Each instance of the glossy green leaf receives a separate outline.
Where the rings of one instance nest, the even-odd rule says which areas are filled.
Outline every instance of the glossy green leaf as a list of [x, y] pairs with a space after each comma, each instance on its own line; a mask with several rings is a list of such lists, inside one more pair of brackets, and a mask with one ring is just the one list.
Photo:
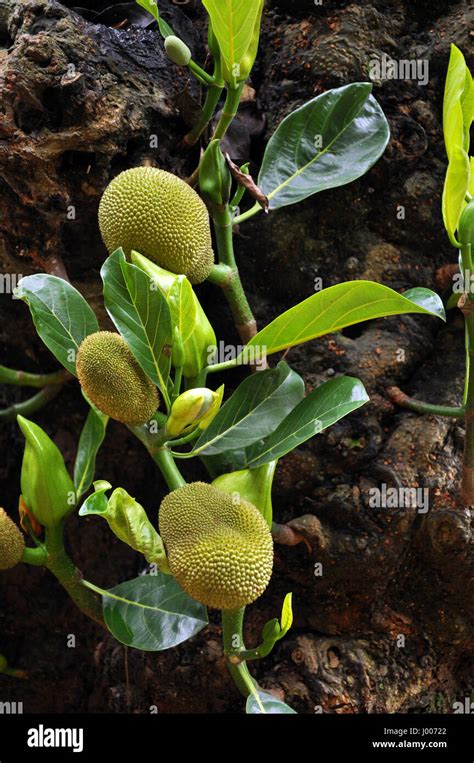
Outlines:
[[94, 478], [96, 458], [99, 449], [104, 439], [109, 418], [107, 415], [98, 410], [95, 406], [91, 406], [81, 433], [78, 446], [74, 468], [74, 482], [76, 489], [77, 498], [80, 498], [90, 487]]
[[212, 484], [219, 489], [231, 494], [238, 493], [243, 499], [248, 501], [258, 508], [271, 528], [272, 524], [272, 505], [271, 494], [273, 479], [277, 462], [276, 460], [254, 469], [246, 469], [225, 474], [219, 476], [214, 480]]
[[76, 375], [76, 353], [81, 343], [86, 336], [99, 330], [98, 322], [94, 313], [84, 298], [73, 286], [63, 279], [48, 274], [36, 274], [22, 278], [14, 292], [14, 296], [23, 300], [28, 304], [38, 335], [53, 354], [71, 374]]
[[456, 245], [455, 231], [457, 230], [459, 219], [465, 205], [466, 192], [468, 191], [470, 175], [470, 165], [468, 156], [462, 147], [458, 146], [452, 146], [451, 152], [444, 185], [442, 199], [442, 211], [444, 224], [449, 237], [452, 243]]
[[149, 520], [144, 508], [122, 488], [115, 489], [110, 497], [105, 501], [105, 490], [110, 488], [109, 483], [99, 481], [94, 484], [98, 498], [92, 495], [85, 501], [79, 512], [80, 516], [98, 515], [103, 517], [116, 537], [143, 555], [148, 562], [157, 565], [162, 572], [169, 573], [169, 569], [162, 539]]
[[357, 379], [348, 376], [329, 380], [313, 391], [288, 415], [271, 435], [263, 443], [258, 443], [247, 450], [247, 466], [252, 469], [281, 457], [348, 414], [365, 404], [369, 398], [362, 383]]
[[169, 402], [167, 387], [171, 361], [169, 349], [172, 343], [171, 322], [170, 312], [165, 298], [159, 288], [153, 288], [146, 273], [136, 266], [127, 262], [123, 250], [119, 249], [109, 256], [101, 270], [101, 276], [104, 283], [104, 300], [106, 308], [117, 328], [127, 342], [133, 354], [143, 370], [159, 388], [165, 400]]
[[461, 99], [461, 106], [463, 115], [464, 135], [464, 142], [463, 147], [467, 153], [469, 152], [470, 142], [470, 128], [474, 118], [474, 84], [472, 76], [466, 65], [466, 77], [464, 90]]
[[257, 184], [269, 199], [271, 209], [277, 209], [300, 201], [317, 192], [349, 183], [363, 175], [381, 156], [389, 140], [389, 128], [381, 107], [371, 94], [372, 85], [368, 83], [354, 83], [323, 93], [297, 109], [283, 120], [271, 138], [266, 148]]
[[160, 651], [177, 646], [195, 635], [208, 624], [206, 607], [189, 597], [171, 576], [158, 573], [151, 575], [145, 575], [123, 583], [107, 591], [88, 584], [92, 589], [102, 594], [104, 619], [110, 631], [118, 641], [134, 648], [146, 651]]
[[251, 46], [257, 21], [261, 10], [261, 0], [203, 0], [203, 4], [207, 11], [211, 21], [213, 33], [217, 39], [223, 60], [228, 71], [235, 74], [238, 80], [238, 67]]
[[226, 451], [245, 447], [269, 434], [299, 402], [304, 394], [304, 383], [300, 376], [284, 362], [280, 362], [276, 368], [258, 372], [245, 379], [221, 409], [197, 442], [192, 452], [194, 454], [215, 455]]
[[[445, 320], [445, 315], [442, 301], [437, 294], [428, 289], [418, 288], [408, 290], [402, 295], [387, 287], [375, 282], [360, 280], [345, 282], [319, 291], [302, 302], [283, 313], [254, 336], [248, 344], [247, 348], [255, 347], [269, 354], [313, 339], [363, 321], [393, 315], [408, 313], [419, 313], [433, 315]], [[245, 349], [242, 355], [245, 359]]]
[[268, 693], [261, 690], [249, 695], [246, 704], [246, 714], [297, 714], [294, 710], [285, 703]]
[[136, 0], [137, 4], [139, 5], [149, 12], [155, 19], [157, 21], [160, 32], [163, 38], [166, 39], [166, 37], [174, 35], [174, 33], [170, 26], [160, 15], [158, 7], [156, 0]]
[[443, 130], [447, 155], [450, 159], [455, 147], [468, 149], [466, 145], [465, 126], [465, 116], [463, 109], [462, 100], [464, 95], [467, 110], [469, 100], [468, 95], [465, 91], [466, 87], [466, 74], [467, 68], [463, 54], [455, 45], [451, 45], [451, 51], [446, 78], [443, 107]]
[[282, 608], [282, 611], [280, 623], [281, 629], [280, 634], [280, 638], [284, 637], [291, 627], [293, 622], [292, 599], [292, 594], [288, 593], [285, 597]]

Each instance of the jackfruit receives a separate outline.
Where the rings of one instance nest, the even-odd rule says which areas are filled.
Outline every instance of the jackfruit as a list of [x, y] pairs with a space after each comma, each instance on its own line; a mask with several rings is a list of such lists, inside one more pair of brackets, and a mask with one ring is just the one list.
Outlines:
[[164, 43], [165, 50], [171, 61], [180, 66], [187, 66], [191, 59], [191, 52], [188, 46], [179, 38], [170, 34], [165, 40]]
[[167, 495], [161, 503], [159, 517], [159, 529], [166, 548], [170, 570], [182, 588], [196, 600], [212, 608], [231, 610], [241, 608], [257, 599], [267, 587], [271, 575], [273, 559], [273, 542], [268, 526], [257, 508], [237, 495], [230, 495], [207, 483], [195, 482], [179, 488]]
[[117, 332], [101, 331], [88, 335], [82, 342], [77, 353], [76, 368], [80, 383], [89, 399], [104, 413], [121, 422], [130, 425], [139, 425], [147, 422], [155, 412], [159, 404], [159, 397], [156, 388], [142, 370], [124, 339]]
[[24, 539], [19, 529], [6, 513], [3, 508], [0, 508], [0, 570], [10, 569], [20, 562], [25, 546]]
[[99, 228], [104, 242], [110, 254], [121, 246], [128, 258], [134, 249], [171, 272], [186, 275], [192, 284], [203, 282], [208, 276], [214, 263], [208, 211], [204, 203], [197, 193], [186, 183], [176, 176], [160, 169], [149, 167], [138, 167], [121, 172], [106, 188], [99, 206]]

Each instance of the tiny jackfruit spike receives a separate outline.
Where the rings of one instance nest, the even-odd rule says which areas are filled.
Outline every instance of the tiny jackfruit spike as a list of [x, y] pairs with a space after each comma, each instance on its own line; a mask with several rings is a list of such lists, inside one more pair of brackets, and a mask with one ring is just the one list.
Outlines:
[[178, 37], [171, 35], [165, 38], [164, 44], [165, 50], [171, 61], [180, 66], [187, 66], [191, 59], [191, 52], [188, 46]]
[[238, 496], [225, 493], [206, 483], [196, 482], [181, 487], [167, 495], [161, 504], [159, 516], [160, 533], [166, 548], [171, 573], [183, 589], [196, 600], [210, 607], [225, 610], [239, 609], [256, 600], [266, 588], [271, 576], [273, 560], [273, 542], [268, 526], [256, 507]]
[[474, 249], [474, 198], [467, 205], [461, 215], [458, 228], [459, 242], [464, 245], [471, 244]]
[[101, 331], [88, 335], [82, 342], [77, 353], [76, 368], [80, 383], [89, 399], [104, 413], [125, 424], [137, 425], [146, 423], [156, 411], [159, 404], [159, 396], [156, 388], [137, 362], [125, 340], [118, 333]]
[[[219, 392], [215, 392], [207, 388], [194, 388], [181, 394], [173, 403], [166, 427], [169, 435], [176, 437], [187, 429], [197, 427], [206, 417], [206, 427], [218, 411], [222, 397]], [[211, 418], [208, 417], [211, 411]]]
[[171, 272], [186, 275], [191, 283], [200, 283], [208, 277], [214, 262], [208, 212], [204, 203], [197, 193], [186, 183], [176, 176], [160, 169], [149, 167], [137, 167], [123, 172], [113, 179], [103, 194], [99, 208], [99, 228], [104, 242], [110, 254], [121, 246], [128, 258], [134, 249]]
[[21, 560], [25, 546], [24, 539], [18, 527], [5, 512], [3, 508], [0, 508], [0, 570], [5, 570], [16, 566]]
[[67, 470], [60, 450], [44, 431], [35, 423], [21, 416], [16, 417], [26, 441], [21, 470], [21, 486], [22, 498], [29, 511], [40, 524], [46, 527], [55, 526], [74, 510], [77, 499], [74, 484]]

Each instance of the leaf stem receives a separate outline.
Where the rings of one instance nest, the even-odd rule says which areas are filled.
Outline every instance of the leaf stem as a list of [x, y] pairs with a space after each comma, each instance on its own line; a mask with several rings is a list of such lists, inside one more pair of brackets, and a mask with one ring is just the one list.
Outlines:
[[59, 394], [63, 387], [63, 383], [51, 385], [45, 387], [32, 397], [22, 402], [16, 403], [9, 407], [0, 411], [0, 421], [14, 421], [18, 415], [28, 416], [37, 411], [40, 410]]
[[233, 218], [233, 225], [235, 226], [249, 219], [262, 210], [262, 206], [256, 201], [255, 205], [248, 210], [241, 214]]
[[30, 547], [25, 547], [21, 561], [22, 562], [34, 566], [45, 566], [47, 559], [48, 555], [45, 547], [42, 543], [41, 545], [34, 548]]
[[[219, 84], [215, 83], [208, 88], [199, 119], [189, 133], [184, 137], [183, 142], [190, 147], [196, 144], [206, 129], [216, 109], [224, 87]], [[197, 169], [188, 181], [192, 186], [197, 182]], [[195, 177], [194, 182], [191, 180]]]
[[61, 384], [72, 378], [68, 371], [64, 369], [60, 369], [54, 372], [45, 374], [36, 374], [10, 368], [0, 365], [0, 383], [21, 386], [25, 386], [37, 388], [42, 388], [49, 385], [54, 385]]
[[155, 462], [158, 466], [170, 490], [172, 491], [183, 486], [187, 483], [182, 476], [175, 462], [172, 454], [166, 446], [163, 446], [151, 454]]
[[432, 415], [437, 415], [454, 418], [462, 418], [464, 415], [464, 407], [459, 407], [445, 406], [426, 403], [420, 400], [410, 397], [397, 387], [388, 387], [387, 392], [392, 401], [401, 407], [421, 414]]
[[225, 135], [229, 127], [237, 113], [239, 106], [242, 92], [245, 82], [241, 82], [236, 89], [228, 89], [225, 101], [220, 118], [213, 135], [211, 139], [222, 139]]

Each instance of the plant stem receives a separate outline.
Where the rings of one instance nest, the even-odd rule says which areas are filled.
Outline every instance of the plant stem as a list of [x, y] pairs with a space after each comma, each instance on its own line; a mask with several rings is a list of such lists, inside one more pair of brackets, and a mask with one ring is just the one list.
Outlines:
[[55, 576], [77, 606], [82, 612], [101, 626], [105, 627], [100, 600], [89, 590], [80, 584], [83, 578], [81, 571], [73, 563], [67, 554], [64, 547], [64, 524], [62, 522], [45, 530], [45, 546], [47, 554], [45, 565]]
[[213, 76], [204, 71], [192, 58], [188, 64], [188, 68], [190, 71], [199, 81], [207, 86], [211, 86], [214, 84], [214, 80]]
[[[189, 133], [184, 137], [183, 141], [186, 145], [191, 146], [195, 145], [207, 127], [216, 109], [224, 87], [218, 84], [213, 84], [207, 91], [205, 99], [199, 119]], [[192, 186], [197, 182], [197, 169], [188, 181]], [[193, 183], [190, 181], [196, 176]]]
[[[465, 318], [466, 334], [466, 378], [464, 395], [465, 423], [465, 433], [461, 487], [461, 498], [464, 506], [474, 506], [474, 295], [469, 291], [463, 294], [458, 304]], [[461, 246], [461, 253], [463, 272], [472, 272], [471, 244]]]
[[170, 490], [172, 491], [187, 484], [186, 483], [179, 470], [170, 451], [166, 446], [162, 446], [152, 453], [151, 454], [155, 462], [158, 466]]
[[397, 387], [389, 387], [387, 392], [392, 401], [401, 407], [422, 414], [427, 414], [437, 415], [454, 418], [463, 418], [464, 414], [464, 408], [431, 404], [410, 397]]
[[201, 431], [197, 426], [193, 431], [186, 435], [180, 438], [172, 440], [171, 443], [173, 447], [178, 445], [178, 446], [186, 444], [197, 438]]
[[63, 384], [50, 385], [45, 387], [35, 395], [24, 401], [14, 404], [6, 409], [0, 410], [0, 421], [14, 421], [18, 415], [28, 416], [44, 407], [49, 402], [57, 396], [62, 389], [63, 385]]
[[222, 139], [225, 135], [237, 112], [239, 107], [241, 95], [245, 82], [241, 82], [236, 89], [228, 88], [226, 98], [220, 118], [213, 135], [211, 139]]
[[174, 400], [179, 396], [180, 392], [182, 378], [183, 368], [181, 365], [180, 367], [176, 368], [175, 374], [174, 381], [173, 391], [171, 399], [171, 404], [173, 404]]
[[[250, 673], [245, 661], [241, 661], [239, 657], [239, 652], [244, 651], [245, 647], [243, 639], [243, 623], [245, 608], [235, 610], [221, 610], [222, 622], [222, 635], [223, 639], [224, 653], [227, 659], [227, 667], [237, 687], [244, 697], [248, 697], [251, 694], [256, 694], [257, 685]], [[238, 643], [238, 647], [234, 646]]]
[[233, 245], [232, 216], [230, 209], [227, 205], [223, 211], [213, 210], [213, 218], [219, 259], [219, 263], [228, 267], [231, 271], [228, 276], [220, 285], [232, 311], [236, 328], [244, 345], [257, 333], [256, 322], [244, 291], [235, 259]]
[[45, 374], [36, 374], [8, 368], [0, 364], [0, 383], [21, 386], [25, 386], [37, 388], [41, 388], [50, 385], [55, 385], [60, 384], [72, 378], [70, 374], [64, 369], [60, 369], [56, 372]]

